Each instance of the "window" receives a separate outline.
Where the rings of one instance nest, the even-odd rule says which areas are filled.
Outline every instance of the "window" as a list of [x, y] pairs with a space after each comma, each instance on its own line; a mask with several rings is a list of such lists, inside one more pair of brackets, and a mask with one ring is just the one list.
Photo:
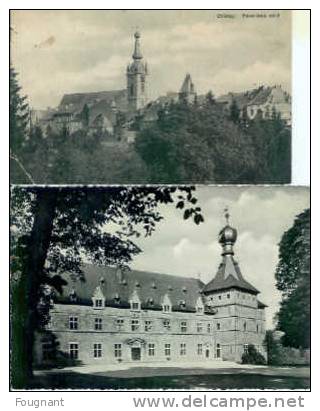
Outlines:
[[115, 344], [114, 347], [114, 354], [115, 358], [121, 358], [122, 356], [122, 345], [120, 344]]
[[186, 343], [181, 343], [180, 346], [180, 355], [182, 356], [186, 355]]
[[148, 320], [146, 320], [145, 323], [145, 331], [148, 332], [148, 331], [152, 330], [152, 321]]
[[227, 296], [228, 299], [230, 299], [230, 293], [228, 293]]
[[119, 330], [120, 329], [124, 326], [124, 319], [118, 319], [116, 320], [116, 324]]
[[202, 355], [203, 353], [203, 345], [202, 344], [198, 344], [197, 347], [197, 353], [198, 355]]
[[220, 301], [222, 298], [222, 296], [220, 295], [218, 297]]
[[153, 343], [149, 343], [148, 346], [148, 355], [151, 356], [155, 356], [155, 344]]
[[256, 332], [259, 333], [259, 325], [256, 325]]
[[94, 358], [101, 358], [102, 356], [102, 344], [100, 343], [94, 343]]
[[171, 309], [170, 305], [163, 305], [163, 311], [166, 312], [170, 312], [171, 310]]
[[216, 346], [216, 358], [221, 358], [221, 348], [220, 343], [217, 343]]
[[170, 357], [171, 355], [171, 345], [169, 344], [165, 344], [165, 356]]
[[163, 323], [164, 328], [168, 330], [170, 330], [171, 326], [170, 325], [170, 320], [164, 320]]
[[95, 299], [94, 302], [94, 307], [98, 308], [102, 308], [103, 306], [103, 299], [98, 298], [100, 299]]
[[72, 330], [77, 330], [78, 328], [78, 317], [72, 317], [74, 316], [70, 317], [69, 318], [69, 329]]
[[210, 333], [211, 333], [211, 324], [209, 323], [207, 323], [207, 332]]
[[131, 305], [131, 309], [134, 310], [140, 310], [140, 303], [136, 302], [132, 302]]
[[244, 346], [244, 353], [246, 353], [247, 355], [248, 351], [248, 344], [244, 344], [243, 348]]
[[221, 324], [219, 323], [217, 323], [217, 330], [220, 330], [221, 328]]
[[94, 327], [95, 330], [102, 330], [102, 318], [95, 318]]
[[133, 331], [137, 331], [139, 328], [139, 320], [137, 319], [132, 319], [131, 322], [131, 330]]
[[197, 331], [198, 333], [202, 333], [203, 331], [203, 324], [201, 323], [197, 323]]
[[182, 321], [180, 325], [181, 332], [185, 333], [186, 331], [187, 333], [187, 322], [183, 321]]
[[78, 359], [79, 357], [79, 347], [78, 343], [69, 343], [69, 357], [72, 359]]
[[243, 325], [243, 330], [246, 331], [247, 329], [247, 325], [245, 321]]

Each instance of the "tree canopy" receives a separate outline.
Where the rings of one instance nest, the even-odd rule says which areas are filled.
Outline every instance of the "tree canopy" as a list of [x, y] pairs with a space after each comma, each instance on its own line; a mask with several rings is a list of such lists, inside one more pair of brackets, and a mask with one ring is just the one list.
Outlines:
[[282, 339], [284, 345], [299, 348], [310, 348], [310, 209], [307, 209], [297, 216], [292, 227], [283, 234], [279, 248], [279, 260], [276, 271], [276, 286], [281, 291], [283, 296], [277, 316], [277, 328], [285, 333]]
[[12, 232], [11, 240], [12, 262], [11, 268], [12, 276], [11, 298], [12, 304], [12, 366], [15, 371], [13, 385], [23, 387], [32, 375], [32, 350], [35, 330], [45, 321], [47, 296], [46, 290], [48, 285], [61, 292], [65, 283], [60, 274], [66, 272], [83, 281], [82, 262], [87, 261], [102, 265], [127, 266], [141, 250], [133, 240], [143, 234], [147, 236], [151, 235], [162, 218], [158, 206], [162, 204], [171, 204], [182, 211], [184, 219], [192, 218], [197, 225], [204, 220], [194, 194], [195, 188], [191, 186], [171, 187], [146, 187], [111, 187], [105, 188], [83, 187], [79, 188], [55, 187], [13, 188], [11, 202], [12, 218], [11, 222]]
[[165, 183], [197, 182], [234, 183], [282, 183], [290, 181], [291, 173], [291, 135], [290, 131], [278, 114], [268, 119], [258, 116], [254, 120], [250, 120], [245, 116], [240, 117], [240, 111], [235, 102], [231, 103], [230, 114], [209, 95], [202, 104], [189, 104], [185, 102], [171, 103], [159, 110], [157, 121], [153, 122], [142, 127], [136, 139], [135, 148], [146, 164], [148, 173], [147, 180], [152, 183], [158, 182]]

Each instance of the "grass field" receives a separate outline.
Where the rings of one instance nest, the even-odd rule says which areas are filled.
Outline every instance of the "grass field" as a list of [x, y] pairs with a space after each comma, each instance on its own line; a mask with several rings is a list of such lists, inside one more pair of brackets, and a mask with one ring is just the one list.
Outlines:
[[193, 368], [185, 369], [169, 368], [133, 368], [123, 371], [112, 371], [92, 373], [81, 373], [69, 370], [50, 372], [43, 371], [37, 374], [30, 388], [63, 389], [101, 389], [120, 390], [124, 389], [167, 390], [236, 390], [240, 389], [261, 390], [310, 390], [310, 367], [278, 367], [221, 369], [201, 369]]

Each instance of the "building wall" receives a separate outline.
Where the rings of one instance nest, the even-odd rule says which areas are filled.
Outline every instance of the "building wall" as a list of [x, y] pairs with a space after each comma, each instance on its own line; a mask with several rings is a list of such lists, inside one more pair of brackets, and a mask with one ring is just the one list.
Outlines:
[[246, 346], [252, 343], [266, 358], [266, 353], [264, 345], [265, 331], [265, 317], [264, 310], [258, 308], [258, 301], [256, 296], [249, 293], [236, 290], [229, 290], [231, 291], [216, 292], [207, 296], [207, 301], [213, 304], [217, 311], [214, 317], [214, 330], [216, 343], [221, 345], [222, 358], [228, 360], [240, 362]]
[[[255, 344], [259, 350], [263, 353], [264, 328], [258, 334], [255, 327], [258, 323], [264, 327], [264, 319], [259, 319], [260, 314], [258, 308], [220, 303], [216, 316], [201, 313], [165, 312], [150, 310], [143, 310], [139, 311], [109, 307], [98, 309], [88, 306], [82, 306], [75, 304], [56, 304], [51, 312], [51, 320], [48, 328], [54, 333], [59, 342], [59, 350], [69, 354], [70, 343], [78, 343], [78, 359], [83, 363], [101, 363], [116, 364], [120, 362], [168, 362], [172, 361], [195, 362], [222, 359], [236, 361], [240, 361], [244, 348], [244, 344]], [[37, 363], [41, 363], [43, 358], [41, 342], [39, 338], [35, 353]], [[71, 317], [78, 317], [78, 328], [70, 331], [69, 322]], [[102, 357], [94, 358], [94, 344], [101, 344]], [[115, 344], [121, 344], [121, 357], [115, 357]], [[95, 330], [95, 319], [102, 319], [101, 330]], [[247, 331], [243, 332], [241, 328], [241, 323], [245, 318], [248, 322]], [[139, 326], [138, 330], [132, 330], [132, 320], [139, 320]], [[133, 351], [140, 352], [140, 361], [132, 358]], [[165, 344], [170, 344], [170, 356], [165, 351]], [[170, 329], [163, 326], [166, 320], [170, 321]], [[187, 330], [181, 328], [182, 322], [186, 322]], [[181, 350], [181, 344], [185, 344], [185, 355]], [[150, 344], [154, 344], [154, 353], [150, 348]], [[123, 320], [123, 325], [119, 325], [118, 320]], [[147, 321], [152, 323], [149, 329]]]

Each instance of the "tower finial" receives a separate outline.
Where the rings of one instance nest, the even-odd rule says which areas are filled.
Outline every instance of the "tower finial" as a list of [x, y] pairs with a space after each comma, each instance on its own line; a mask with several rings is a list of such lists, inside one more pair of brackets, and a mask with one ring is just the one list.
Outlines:
[[227, 205], [224, 209], [224, 216], [226, 220], [227, 225], [229, 225], [229, 221], [230, 215], [228, 206]]
[[133, 55], [132, 56], [134, 60], [141, 60], [142, 58], [142, 54], [140, 48], [140, 39], [141, 35], [139, 30], [137, 28], [134, 34], [135, 42]]

